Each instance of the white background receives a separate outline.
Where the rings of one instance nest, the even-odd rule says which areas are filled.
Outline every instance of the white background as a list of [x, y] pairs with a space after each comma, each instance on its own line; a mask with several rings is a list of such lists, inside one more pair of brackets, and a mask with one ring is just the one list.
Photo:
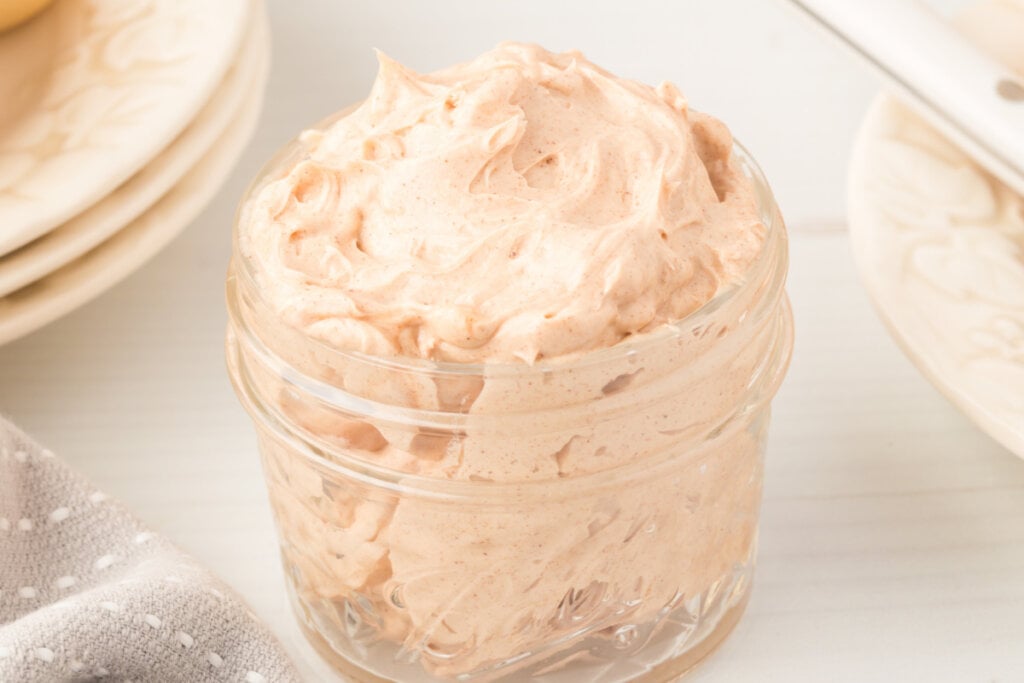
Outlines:
[[797, 342], [791, 372], [776, 402], [766, 481], [759, 574], [749, 611], [730, 641], [693, 677], [693, 681], [1001, 681], [1024, 681], [1024, 463], [981, 434], [919, 377], [877, 321], [857, 281], [843, 231], [845, 169], [853, 133], [878, 83], [873, 75], [778, 2], [764, 0], [580, 1], [270, 2], [276, 52], [265, 113], [254, 142], [220, 196], [176, 242], [133, 277], [65, 319], [0, 350], [0, 409], [226, 579], [281, 635], [311, 681], [323, 678], [297, 638], [287, 609], [251, 426], [230, 391], [223, 365], [223, 283], [234, 204], [262, 161], [303, 127], [362, 97], [374, 78], [373, 46], [422, 71], [470, 58], [502, 39], [532, 40], [554, 49], [576, 47], [613, 71], [650, 82], [673, 79], [696, 107], [719, 115], [761, 161], [792, 229], [791, 291], [797, 323]]

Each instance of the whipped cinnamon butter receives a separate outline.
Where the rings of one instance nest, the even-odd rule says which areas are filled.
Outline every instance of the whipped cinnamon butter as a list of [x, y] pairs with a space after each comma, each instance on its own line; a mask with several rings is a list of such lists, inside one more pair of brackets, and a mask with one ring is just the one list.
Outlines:
[[785, 232], [767, 187], [720, 121], [692, 110], [671, 83], [654, 88], [614, 76], [574, 52], [554, 54], [532, 45], [506, 43], [466, 64], [420, 75], [381, 55], [378, 78], [365, 102], [298, 138], [253, 187], [239, 210], [230, 298], [229, 360], [236, 389], [255, 418], [286, 569], [303, 625], [358, 680], [477, 680], [586, 681], [664, 680], [692, 665], [730, 631], [748, 596], [756, 535], [769, 404], [789, 360], [791, 329], [785, 295]]
[[381, 54], [378, 77], [366, 101], [325, 129], [303, 134], [304, 158], [254, 196], [239, 242], [272, 306], [290, 323], [339, 348], [461, 362], [526, 362], [603, 348], [687, 315], [712, 297], [723, 283], [740, 278], [759, 251], [765, 234], [749, 184], [730, 160], [733, 139], [721, 122], [691, 109], [676, 87], [666, 82], [656, 88], [613, 76], [575, 52], [555, 54], [536, 46], [508, 43], [470, 62], [428, 74], [417, 74]]

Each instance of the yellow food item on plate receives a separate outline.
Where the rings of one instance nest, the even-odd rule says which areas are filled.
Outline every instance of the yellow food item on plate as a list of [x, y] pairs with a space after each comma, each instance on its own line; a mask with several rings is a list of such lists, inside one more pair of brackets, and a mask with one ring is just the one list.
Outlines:
[[5, 31], [26, 21], [40, 12], [51, 4], [53, 0], [0, 0], [0, 31]]

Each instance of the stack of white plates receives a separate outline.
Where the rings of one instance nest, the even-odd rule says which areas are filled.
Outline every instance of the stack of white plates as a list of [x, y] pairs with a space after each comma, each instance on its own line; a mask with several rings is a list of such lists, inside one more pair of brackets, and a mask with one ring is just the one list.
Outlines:
[[225, 180], [254, 131], [261, 106], [269, 59], [269, 38], [263, 6], [256, 0], [60, 0], [33, 20], [0, 35], [0, 344], [22, 336], [83, 304], [131, 273], [193, 220]]

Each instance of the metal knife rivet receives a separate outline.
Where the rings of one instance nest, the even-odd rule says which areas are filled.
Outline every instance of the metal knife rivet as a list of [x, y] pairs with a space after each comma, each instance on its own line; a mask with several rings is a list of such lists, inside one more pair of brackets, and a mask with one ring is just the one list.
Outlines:
[[996, 89], [997, 93], [1005, 99], [1013, 102], [1024, 101], [1024, 86], [1019, 82], [1009, 79], [1001, 79], [997, 84]]

